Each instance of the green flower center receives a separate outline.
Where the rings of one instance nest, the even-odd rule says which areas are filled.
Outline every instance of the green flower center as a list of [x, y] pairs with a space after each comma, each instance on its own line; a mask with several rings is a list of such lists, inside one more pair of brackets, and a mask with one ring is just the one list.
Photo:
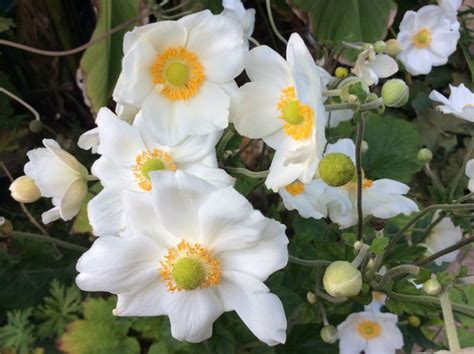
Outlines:
[[184, 64], [180, 62], [174, 62], [170, 64], [166, 70], [166, 74], [165, 75], [168, 82], [173, 85], [177, 86], [181, 86], [185, 85], [188, 81], [189, 76], [189, 72], [188, 67]]
[[293, 125], [297, 125], [303, 122], [304, 118], [302, 114], [301, 116], [299, 103], [296, 99], [295, 101], [291, 101], [286, 104], [282, 111], [283, 117], [288, 123]]
[[189, 290], [193, 290], [198, 288], [204, 281], [206, 277], [206, 270], [202, 262], [198, 258], [191, 256], [187, 256], [189, 257], [184, 257], [177, 260], [173, 267], [172, 271], [172, 275], [176, 284], [180, 289]]
[[332, 153], [327, 155], [320, 161], [319, 168], [319, 174], [321, 178], [324, 182], [330, 186], [335, 187], [343, 186], [349, 182], [354, 178], [355, 174], [355, 168], [354, 164], [350, 158], [346, 155], [341, 153]]
[[142, 174], [146, 179], [150, 180], [150, 178], [149, 173], [153, 171], [158, 171], [166, 169], [166, 167], [163, 161], [159, 159], [150, 159], [144, 163], [141, 169]]

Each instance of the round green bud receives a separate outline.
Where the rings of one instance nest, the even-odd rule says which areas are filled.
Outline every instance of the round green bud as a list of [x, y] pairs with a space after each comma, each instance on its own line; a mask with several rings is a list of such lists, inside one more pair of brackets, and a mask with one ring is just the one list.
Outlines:
[[363, 154], [367, 152], [369, 148], [367, 141], [363, 140], [361, 143], [361, 153], [363, 153]]
[[384, 53], [387, 47], [386, 43], [383, 41], [378, 41], [374, 43], [374, 50], [378, 53]]
[[307, 298], [308, 303], [313, 305], [314, 304], [317, 302], [317, 298], [316, 294], [312, 293], [314, 292], [308, 291], [306, 295], [306, 300]]
[[200, 260], [194, 257], [188, 256], [189, 257], [184, 257], [177, 260], [173, 267], [172, 275], [176, 284], [180, 289], [189, 290], [193, 290], [199, 287], [206, 278], [206, 271], [204, 266]]
[[389, 55], [394, 57], [399, 54], [402, 50], [401, 43], [396, 39], [391, 39], [385, 42], [386, 46], [385, 53]]
[[384, 84], [382, 88], [382, 96], [383, 102], [386, 106], [391, 107], [400, 107], [406, 104], [408, 100], [409, 96], [409, 88], [403, 80], [397, 79], [391, 79]]
[[428, 163], [432, 160], [433, 156], [432, 151], [426, 148], [423, 148], [418, 151], [417, 157], [420, 162], [424, 163]]
[[36, 201], [41, 198], [41, 193], [39, 189], [36, 185], [33, 179], [29, 177], [24, 175], [24, 176], [19, 177], [13, 181], [9, 188], [12, 198], [18, 202], [23, 203], [31, 203]]
[[423, 283], [423, 290], [424, 290], [426, 294], [434, 296], [439, 294], [441, 290], [441, 285], [437, 279], [435, 278], [431, 278]]
[[337, 261], [329, 265], [324, 274], [323, 281], [324, 288], [328, 294], [334, 297], [350, 297], [358, 295], [362, 287], [362, 277], [361, 273], [352, 263], [345, 261]]
[[335, 71], [335, 76], [340, 79], [343, 79], [347, 77], [349, 73], [348, 69], [344, 67], [337, 67]]
[[334, 326], [330, 325], [327, 325], [322, 328], [320, 332], [320, 335], [323, 341], [327, 343], [331, 344], [335, 343], [338, 339], [338, 334], [337, 330]]
[[350, 158], [346, 155], [341, 153], [330, 153], [325, 156], [319, 163], [319, 174], [322, 180], [328, 185], [334, 187], [342, 186], [349, 182], [354, 178], [355, 174], [355, 168], [354, 164]]
[[41, 121], [37, 119], [30, 121], [29, 126], [29, 130], [33, 133], [38, 133], [42, 131], [43, 125]]
[[419, 327], [421, 322], [419, 317], [414, 315], [410, 315], [408, 318], [408, 322], [410, 326], [415, 327]]

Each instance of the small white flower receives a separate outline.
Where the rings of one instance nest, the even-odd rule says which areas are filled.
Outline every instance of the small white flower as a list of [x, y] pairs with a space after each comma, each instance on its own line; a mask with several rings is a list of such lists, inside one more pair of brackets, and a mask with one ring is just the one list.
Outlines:
[[442, 103], [443, 104], [437, 107], [440, 111], [446, 114], [452, 114], [458, 118], [464, 119], [471, 122], [474, 122], [474, 95], [469, 89], [464, 86], [464, 84], [461, 84], [457, 87], [450, 85], [450, 89], [451, 93], [448, 99], [437, 91], [433, 90], [430, 94], [429, 98], [434, 101]]
[[450, 55], [455, 52], [460, 35], [459, 31], [453, 27], [451, 23], [446, 17], [443, 10], [439, 7], [434, 5], [429, 5], [421, 8], [416, 12], [407, 10], [400, 24], [400, 31], [397, 37], [403, 49], [398, 58], [405, 66], [408, 72], [413, 75], [428, 74], [431, 70], [433, 66], [440, 66], [446, 64]]
[[241, 23], [231, 16], [214, 15], [207, 10], [183, 17], [177, 21], [161, 21], [136, 28], [124, 36], [124, 51], [123, 68], [113, 94], [114, 99], [119, 103], [141, 109], [141, 113], [134, 121], [162, 144], [170, 146], [177, 145], [189, 136], [209, 134], [224, 129], [228, 124], [229, 96], [223, 87], [232, 81], [243, 69], [245, 56], [248, 52], [248, 44], [244, 39]]
[[300, 36], [295, 33], [290, 36], [287, 48], [287, 61], [267, 46], [260, 46], [251, 50], [246, 65], [246, 71], [251, 80], [239, 89], [239, 93], [233, 96], [231, 111], [232, 120], [239, 134], [255, 139], [262, 138], [272, 148], [276, 150], [265, 185], [275, 192], [298, 179], [304, 183], [309, 183], [313, 177], [319, 160], [325, 145], [325, 129], [327, 117], [321, 92], [324, 86], [324, 81], [329, 75], [316, 65]]
[[438, 3], [441, 9], [443, 10], [446, 17], [450, 22], [452, 26], [452, 29], [457, 30], [459, 29], [460, 25], [458, 21], [457, 20], [457, 13], [462, 4], [462, 0], [438, 0]]
[[376, 85], [380, 78], [386, 78], [395, 74], [399, 69], [396, 61], [388, 55], [384, 54], [376, 54], [373, 46], [371, 46], [359, 54], [354, 67], [351, 71], [355, 75], [362, 79], [365, 84], [369, 85]]
[[[408, 192], [409, 187], [402, 183], [389, 179], [371, 180], [365, 177], [362, 184], [362, 209], [364, 217], [371, 215], [380, 218], [387, 219], [400, 214], [408, 215], [419, 210], [416, 204], [411, 200], [404, 196]], [[340, 187], [328, 187], [327, 190], [337, 196], [334, 201], [328, 203], [329, 216], [332, 221], [338, 223], [342, 228], [346, 228], [356, 224], [358, 219], [357, 214], [357, 186], [355, 181], [352, 181]], [[334, 144], [328, 144], [325, 155], [333, 153], [341, 153], [350, 157], [355, 164], [355, 145], [351, 139], [341, 139]]]
[[403, 348], [403, 337], [401, 332], [397, 325], [397, 316], [389, 313], [371, 312], [360, 312], [349, 315], [346, 320], [337, 327], [340, 340], [339, 345], [340, 354], [357, 354], [361, 352], [365, 352], [365, 354], [395, 354], [397, 349]]
[[57, 142], [51, 139], [44, 139], [43, 144], [46, 148], [39, 148], [28, 151], [27, 155], [30, 161], [24, 167], [24, 171], [27, 176], [34, 180], [43, 197], [52, 198], [53, 208], [42, 214], [42, 221], [46, 224], [61, 218], [66, 221], [71, 219], [78, 213], [87, 193], [87, 178], [89, 174], [86, 168], [76, 160], [76, 158], [62, 149]]
[[386, 301], [387, 295], [383, 293], [376, 291], [372, 291], [372, 300], [368, 305], [364, 307], [365, 311], [374, 312], [380, 312], [381, 307], [384, 306]]
[[215, 133], [190, 137], [180, 144], [173, 147], [166, 146], [159, 144], [145, 132], [119, 119], [108, 108], [101, 108], [96, 120], [100, 143], [98, 147], [98, 152], [101, 156], [92, 167], [93, 174], [99, 178], [104, 188], [100, 193], [89, 202], [88, 207], [89, 220], [93, 228], [95, 235], [112, 234], [117, 233], [124, 228], [122, 192], [126, 190], [147, 192], [151, 190], [150, 172], [160, 170], [182, 170], [206, 180], [219, 187], [223, 187], [233, 184], [233, 179], [224, 171], [217, 168], [217, 162], [215, 154], [215, 145], [222, 133]]
[[466, 165], [465, 172], [467, 176], [469, 179], [468, 186], [468, 190], [469, 188], [470, 192], [474, 192], [474, 159], [472, 159], [468, 161]]
[[[462, 239], [462, 231], [460, 227], [455, 227], [451, 220], [451, 219], [446, 217], [441, 220], [431, 231], [427, 238], [424, 241], [424, 243], [428, 249], [428, 254], [433, 254], [444, 249], [453, 245], [458, 242]], [[451, 262], [455, 260], [457, 255], [460, 252], [457, 250], [438, 258], [434, 261], [437, 266], [442, 265], [443, 262]], [[434, 219], [439, 215], [436, 213], [433, 219]]]
[[246, 9], [243, 5], [241, 0], [223, 0], [222, 5], [224, 9], [222, 14], [227, 16], [231, 16], [238, 20], [241, 23], [244, 35], [248, 38], [251, 37], [254, 29], [255, 21], [255, 9]]
[[246, 325], [259, 339], [269, 345], [284, 343], [286, 335], [286, 320], [282, 303], [263, 283], [272, 273], [284, 267], [288, 261], [287, 240], [284, 226], [278, 222], [264, 217], [259, 211], [254, 210], [248, 201], [231, 187], [218, 189], [203, 180], [179, 171], [175, 173], [167, 172], [151, 172], [152, 194], [124, 192], [126, 218], [131, 232], [127, 237], [104, 236], [97, 239], [91, 248], [78, 260], [77, 269], [80, 273], [76, 279], [77, 286], [86, 291], [107, 291], [118, 295], [117, 306], [113, 313], [117, 316], [150, 316], [169, 315], [172, 336], [177, 339], [198, 343], [212, 336], [212, 324], [223, 312], [235, 310]]

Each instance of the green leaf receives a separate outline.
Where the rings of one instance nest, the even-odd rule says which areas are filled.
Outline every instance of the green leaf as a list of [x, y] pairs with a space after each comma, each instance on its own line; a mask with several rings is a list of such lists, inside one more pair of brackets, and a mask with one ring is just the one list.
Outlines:
[[312, 21], [312, 27], [316, 36], [319, 40], [335, 42], [347, 41], [352, 42], [356, 41], [373, 42], [382, 39], [386, 31], [388, 19], [391, 10], [396, 8], [395, 3], [391, 0], [325, 0], [293, 0], [292, 3], [296, 6], [309, 13]]
[[[84, 76], [85, 84], [85, 92], [90, 101], [94, 111], [98, 111], [100, 107], [108, 105], [106, 104], [111, 95], [121, 70], [121, 60], [123, 55], [122, 48], [123, 34], [133, 26], [128, 27], [130, 28], [119, 31], [87, 49], [82, 58], [80, 64]], [[139, 0], [123, 0], [119, 1], [105, 0], [101, 0], [99, 3], [97, 23], [92, 38], [93, 39], [108, 31], [112, 28], [129, 20], [138, 15], [138, 10]]]
[[374, 239], [369, 249], [370, 251], [371, 252], [379, 255], [383, 254], [383, 253], [385, 249], [388, 245], [390, 240], [386, 237], [380, 237], [382, 238], [378, 238]]
[[10, 29], [11, 28], [16, 27], [15, 22], [10, 18], [0, 17], [0, 33], [4, 32]]
[[[473, 283], [468, 285], [461, 286], [454, 288], [449, 289], [449, 296], [451, 301], [457, 303], [468, 305], [474, 308], [474, 287]], [[455, 317], [464, 325], [473, 328], [474, 326], [474, 318], [465, 315], [457, 314], [456, 312]]]
[[81, 309], [81, 294], [79, 289], [74, 284], [68, 287], [56, 280], [51, 283], [50, 296], [44, 298], [44, 304], [39, 307], [35, 315], [36, 318], [42, 322], [38, 326], [38, 336], [45, 338], [49, 337], [56, 338], [61, 336], [64, 332], [64, 328], [66, 324], [75, 320], [76, 320]]
[[19, 354], [26, 354], [30, 353], [35, 341], [34, 332], [34, 328], [29, 319], [32, 312], [31, 308], [20, 310], [15, 310], [7, 313], [7, 324], [0, 328], [0, 347], [8, 348], [12, 348]]
[[423, 165], [417, 160], [417, 155], [420, 145], [420, 139], [417, 130], [408, 122], [389, 115], [379, 116], [373, 114], [369, 114], [367, 119], [364, 137], [368, 144], [369, 149], [363, 156], [363, 165], [365, 173], [369, 178], [374, 179], [388, 178], [407, 183], [409, 182], [413, 174], [420, 170]]
[[357, 240], [357, 238], [355, 234], [353, 233], [343, 233], [342, 236], [342, 238], [347, 246], [352, 247], [354, 246], [354, 244]]

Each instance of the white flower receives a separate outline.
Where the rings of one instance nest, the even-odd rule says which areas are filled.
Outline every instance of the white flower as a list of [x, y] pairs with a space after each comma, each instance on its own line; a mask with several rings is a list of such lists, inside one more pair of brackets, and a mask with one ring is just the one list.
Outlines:
[[[441, 220], [431, 231], [427, 238], [424, 240], [424, 244], [427, 246], [429, 254], [433, 254], [453, 245], [458, 242], [462, 239], [462, 231], [460, 227], [455, 227], [450, 218], [446, 217]], [[443, 262], [451, 262], [455, 260], [457, 255], [459, 251], [457, 250], [438, 258], [434, 261], [437, 266], [442, 265]], [[437, 218], [438, 214], [436, 213], [433, 219]]]
[[381, 307], [385, 305], [386, 300], [387, 296], [384, 293], [376, 291], [372, 291], [372, 300], [368, 305], [364, 307], [365, 311], [374, 312], [380, 312]]
[[336, 127], [342, 122], [348, 121], [352, 119], [354, 115], [353, 111], [349, 109], [344, 109], [342, 110], [337, 110], [329, 112], [328, 123], [328, 127], [331, 128]]
[[468, 186], [468, 190], [469, 188], [470, 192], [474, 192], [474, 159], [472, 159], [467, 162], [465, 170], [466, 175], [469, 179]]
[[42, 221], [46, 224], [61, 218], [66, 221], [72, 219], [78, 212], [88, 191], [87, 184], [87, 178], [89, 174], [86, 168], [76, 160], [76, 158], [62, 149], [57, 142], [51, 139], [44, 139], [43, 144], [46, 148], [39, 148], [28, 151], [27, 155], [30, 161], [24, 167], [24, 171], [27, 176], [34, 180], [43, 197], [52, 198], [53, 208], [42, 214]]
[[252, 81], [242, 86], [232, 100], [231, 111], [232, 120], [239, 134], [255, 139], [262, 138], [271, 147], [276, 150], [266, 182], [267, 186], [275, 191], [297, 180], [308, 184], [313, 177], [318, 163], [318, 156], [321, 156], [326, 142], [324, 132], [328, 115], [324, 108], [321, 92], [323, 87], [321, 76], [321, 69], [317, 67], [299, 34], [292, 34], [287, 47], [287, 61], [267, 46], [260, 46], [251, 50], [246, 65], [246, 73]]
[[440, 7], [433, 5], [429, 5], [421, 8], [416, 12], [407, 10], [400, 24], [400, 31], [397, 37], [401, 44], [403, 50], [397, 57], [405, 66], [408, 72], [413, 75], [428, 74], [431, 70], [433, 66], [440, 66], [446, 64], [450, 55], [455, 51], [460, 35], [457, 29], [453, 29], [451, 24]]
[[458, 21], [457, 20], [457, 13], [462, 4], [462, 0], [438, 0], [438, 3], [440, 7], [444, 12], [445, 16], [450, 22], [452, 26], [452, 29], [457, 30], [459, 29], [460, 25]]
[[369, 85], [376, 85], [380, 78], [386, 78], [395, 74], [399, 69], [396, 61], [388, 55], [384, 54], [376, 54], [373, 45], [359, 54], [354, 67], [351, 72], [362, 79], [365, 84]]
[[100, 193], [89, 202], [88, 207], [89, 220], [93, 228], [95, 235], [112, 234], [117, 233], [124, 228], [122, 192], [126, 190], [146, 192], [151, 191], [150, 172], [158, 170], [183, 170], [191, 174], [202, 178], [219, 187], [227, 186], [233, 184], [233, 179], [222, 170], [217, 168], [217, 162], [215, 154], [215, 145], [221, 134], [215, 133], [190, 137], [180, 144], [173, 147], [164, 146], [159, 144], [143, 131], [119, 119], [108, 108], [101, 108], [96, 121], [100, 138], [98, 152], [101, 156], [92, 167], [93, 174], [99, 178], [104, 188]]
[[360, 312], [349, 315], [346, 320], [337, 327], [340, 341], [339, 346], [340, 354], [358, 354], [363, 351], [366, 354], [395, 354], [396, 350], [403, 348], [403, 337], [401, 332], [397, 325], [397, 316], [389, 313], [371, 312]]
[[241, 23], [244, 35], [248, 38], [251, 37], [254, 29], [255, 21], [255, 9], [246, 9], [243, 5], [241, 0], [223, 0], [222, 5], [224, 9], [222, 14], [227, 16], [231, 16], [238, 20]]
[[259, 211], [255, 211], [247, 200], [231, 187], [219, 189], [200, 179], [179, 171], [175, 173], [165, 172], [152, 172], [151, 177], [153, 187], [151, 194], [124, 192], [126, 218], [132, 233], [126, 237], [102, 236], [96, 240], [90, 250], [79, 259], [77, 269], [80, 273], [76, 279], [77, 286], [86, 291], [107, 291], [118, 295], [117, 306], [113, 313], [118, 316], [148, 316], [169, 315], [172, 335], [177, 339], [192, 342], [200, 342], [212, 336], [212, 324], [223, 312], [235, 310], [250, 330], [263, 342], [272, 345], [285, 342], [286, 319], [281, 301], [263, 284], [269, 275], [285, 266], [288, 260], [287, 239], [284, 226], [278, 222], [264, 217]]
[[[380, 218], [387, 219], [400, 214], [408, 215], [419, 210], [416, 204], [411, 200], [404, 196], [408, 192], [409, 187], [402, 183], [389, 179], [371, 180], [365, 177], [362, 184], [362, 209], [364, 217], [371, 215]], [[340, 187], [328, 187], [327, 191], [339, 197], [328, 204], [329, 216], [332, 221], [338, 223], [342, 228], [346, 228], [356, 224], [358, 219], [357, 214], [357, 186], [355, 181], [352, 181]], [[328, 144], [325, 155], [333, 153], [341, 153], [350, 157], [355, 164], [355, 146], [352, 140], [348, 139], [341, 139], [334, 144]]]
[[228, 111], [231, 100], [222, 86], [228, 84], [243, 70], [244, 60], [249, 48], [244, 38], [241, 24], [231, 16], [213, 15], [207, 10], [184, 17], [177, 21], [161, 21], [136, 28], [125, 35], [123, 68], [113, 95], [116, 102], [141, 109], [141, 113], [134, 122], [141, 126], [162, 144], [171, 146], [181, 143], [187, 136], [209, 134], [225, 128], [228, 124]]
[[464, 84], [461, 84], [457, 87], [450, 85], [450, 89], [451, 93], [448, 99], [440, 93], [434, 90], [431, 92], [429, 97], [431, 100], [439, 102], [443, 104], [437, 107], [440, 111], [446, 114], [452, 114], [458, 118], [464, 119], [471, 122], [474, 122], [474, 95], [469, 89], [464, 86]]

